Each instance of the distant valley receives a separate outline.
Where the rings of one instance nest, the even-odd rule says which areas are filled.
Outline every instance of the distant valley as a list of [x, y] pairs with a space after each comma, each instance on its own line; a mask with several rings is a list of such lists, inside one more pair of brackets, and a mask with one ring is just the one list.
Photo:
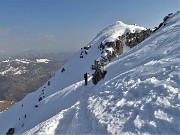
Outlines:
[[70, 55], [71, 54], [59, 54], [61, 55], [55, 54], [40, 54], [26, 53], [28, 54], [23, 53], [25, 54], [20, 54], [9, 59], [2, 60], [0, 63], [0, 102], [1, 100], [0, 107], [0, 112], [7, 108], [16, 102], [21, 100], [26, 95], [34, 91], [45, 83], [46, 83], [48, 79], [52, 77], [55, 73], [66, 60]]

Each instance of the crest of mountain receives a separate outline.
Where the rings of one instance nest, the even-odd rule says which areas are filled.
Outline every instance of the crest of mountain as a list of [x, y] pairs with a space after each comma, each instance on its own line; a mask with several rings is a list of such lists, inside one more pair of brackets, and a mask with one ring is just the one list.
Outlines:
[[[134, 25], [127, 25], [121, 22], [117, 22], [99, 33], [89, 44], [78, 52], [61, 67], [51, 79], [36, 91], [28, 95], [21, 101], [17, 103], [8, 110], [0, 114], [0, 133], [3, 134], [11, 132], [15, 134], [90, 134], [111, 134], [115, 135], [120, 134], [179, 134], [179, 111], [180, 107], [179, 102], [179, 48], [179, 12], [166, 19], [166, 25], [163, 25], [150, 36], [143, 41], [144, 35], [152, 33], [147, 29]], [[99, 80], [95, 85], [92, 80], [93, 74], [97, 73], [93, 70], [95, 61], [104, 63], [105, 76]], [[89, 73], [86, 86], [83, 78], [85, 73]], [[133, 35], [137, 35], [141, 38], [137, 45], [137, 39]], [[118, 50], [117, 45], [121, 45], [121, 51]], [[105, 57], [106, 60], [101, 61]]]

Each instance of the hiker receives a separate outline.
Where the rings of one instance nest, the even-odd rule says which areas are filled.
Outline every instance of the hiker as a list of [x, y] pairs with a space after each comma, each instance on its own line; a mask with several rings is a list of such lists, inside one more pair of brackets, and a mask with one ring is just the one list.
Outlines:
[[65, 70], [63, 67], [61, 71], [63, 73]]
[[42, 97], [39, 97], [38, 101], [39, 99], [39, 103], [42, 99]]
[[88, 54], [86, 50], [85, 52], [86, 56]]
[[48, 81], [48, 87], [50, 85], [50, 81]]
[[84, 75], [85, 85], [87, 85], [87, 80], [88, 76], [86, 72]]

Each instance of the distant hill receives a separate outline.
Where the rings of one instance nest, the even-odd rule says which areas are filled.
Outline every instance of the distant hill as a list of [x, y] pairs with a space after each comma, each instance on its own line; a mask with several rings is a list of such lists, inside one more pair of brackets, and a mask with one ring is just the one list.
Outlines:
[[15, 55], [10, 53], [1, 52], [0, 55], [0, 101], [4, 100], [4, 102], [7, 101], [12, 101], [16, 102], [20, 100], [27, 94], [34, 91], [35, 90], [43, 84], [50, 78], [53, 76], [56, 71], [72, 54], [71, 52], [61, 52], [53, 53], [34, 51], [27, 51], [25, 52], [19, 53]]
[[57, 53], [53, 52], [48, 52], [42, 51], [42, 52], [34, 50], [30, 50], [28, 51], [24, 51], [26, 52], [19, 53], [10, 57], [13, 59], [22, 59], [22, 58], [26, 59], [41, 58], [46, 58], [51, 60], [60, 61], [68, 60], [66, 59], [68, 58], [75, 52], [55, 52]]
[[63, 64], [65, 60], [63, 61], [59, 61], [44, 59], [19, 59], [9, 60], [10, 59], [3, 61], [0, 63], [0, 100], [17, 101], [21, 100], [25, 95], [32, 92], [45, 83], [48, 79], [52, 77], [59, 67]]
[[19, 52], [10, 52], [6, 51], [8, 52], [3, 51], [1, 52], [0, 50], [0, 61], [5, 60], [10, 58], [11, 59], [24, 59], [22, 58], [26, 59], [39, 58], [47, 58], [52, 60], [61, 61], [66, 59], [71, 56], [74, 52], [47, 52], [43, 51], [31, 50], [27, 50], [29, 51]]

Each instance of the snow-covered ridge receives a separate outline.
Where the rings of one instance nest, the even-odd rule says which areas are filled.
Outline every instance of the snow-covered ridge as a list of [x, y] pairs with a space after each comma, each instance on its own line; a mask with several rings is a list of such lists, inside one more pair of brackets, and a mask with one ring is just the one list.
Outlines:
[[104, 29], [99, 33], [97, 35], [89, 44], [89, 45], [100, 44], [101, 42], [105, 43], [106, 42], [110, 42], [115, 40], [115, 38], [116, 40], [118, 36], [122, 36], [122, 35], [127, 33], [128, 32], [130, 33], [139, 32], [146, 29], [146, 28], [134, 25], [129, 25], [122, 23], [124, 22], [118, 21], [108, 27]]
[[[110, 27], [114, 28], [114, 31], [109, 29], [104, 30], [90, 43], [91, 47], [87, 51], [85, 55], [83, 52], [83, 58], [79, 57], [82, 51], [77, 52], [72, 58], [57, 71], [56, 75], [52, 78], [35, 92], [30, 94], [7, 111], [0, 115], [0, 134], [6, 134], [9, 128], [15, 128], [15, 134], [65, 134], [111, 134], [115, 135], [120, 134], [179, 134], [179, 113], [180, 107], [179, 103], [180, 99], [179, 94], [179, 47], [179, 13], [176, 14], [170, 18], [165, 26], [158, 30], [143, 42], [130, 50], [119, 56], [105, 66], [107, 73], [105, 78], [98, 82], [97, 85], [93, 85], [92, 80], [92, 73], [91, 66], [95, 60], [99, 59], [102, 56], [101, 52], [97, 49], [100, 43], [104, 41], [116, 33], [115, 26], [119, 25], [119, 29], [122, 27], [122, 30], [117, 30], [119, 34], [124, 34], [128, 31], [133, 31], [136, 26], [131, 25], [126, 27], [124, 23], [118, 22]], [[90, 75], [88, 79], [88, 85], [84, 87], [84, 81], [83, 76], [87, 71]], [[62, 70], [64, 67], [65, 71]]]

